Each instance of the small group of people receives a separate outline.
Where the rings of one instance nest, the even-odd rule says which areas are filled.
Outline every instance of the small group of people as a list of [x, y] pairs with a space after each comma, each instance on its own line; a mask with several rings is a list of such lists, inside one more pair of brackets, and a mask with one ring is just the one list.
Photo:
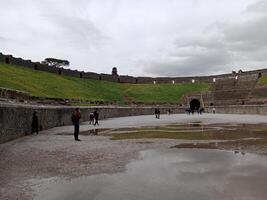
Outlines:
[[95, 111], [90, 113], [89, 116], [89, 122], [90, 126], [91, 124], [95, 125], [99, 125], [99, 121], [98, 123], [99, 118], [99, 114], [97, 110], [95, 110]]
[[156, 119], [160, 119], [160, 109], [159, 108], [155, 108], [155, 115]]
[[185, 110], [186, 114], [190, 115], [190, 114], [194, 115], [195, 111], [196, 112], [201, 115], [203, 114], [204, 110], [204, 108], [200, 108], [196, 110], [189, 108], [188, 108]]
[[[81, 141], [79, 138], [79, 128], [81, 116], [81, 113], [79, 108], [76, 108], [74, 111], [74, 112], [71, 117], [71, 120], [74, 126], [74, 137], [75, 141]], [[38, 135], [40, 127], [39, 126], [39, 122], [38, 115], [36, 111], [34, 111], [32, 118], [32, 128], [31, 132], [32, 134], [36, 133]], [[95, 111], [89, 114], [89, 124], [98, 125], [99, 125], [99, 114], [97, 108]]]

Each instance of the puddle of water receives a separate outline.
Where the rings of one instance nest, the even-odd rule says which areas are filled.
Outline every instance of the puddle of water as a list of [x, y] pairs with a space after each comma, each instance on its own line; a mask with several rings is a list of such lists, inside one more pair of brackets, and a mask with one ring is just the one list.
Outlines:
[[203, 126], [204, 125], [200, 122], [192, 122], [188, 124], [188, 126], [199, 127]]
[[[80, 135], [87, 136], [94, 135], [94, 136], [103, 134], [110, 131], [110, 129], [90, 129], [92, 130], [82, 131], [78, 134]], [[57, 135], [71, 135], [74, 133], [57, 133]]]
[[111, 175], [104, 174], [85, 177], [68, 181], [59, 179], [55, 182], [44, 183], [33, 188], [37, 195], [34, 199], [39, 200], [52, 200], [56, 199], [73, 200], [82, 200], [86, 199], [103, 200], [116, 200], [120, 199], [135, 200], [139, 199], [146, 200], [160, 200], [164, 199], [169, 200], [210, 200], [216, 199], [225, 200], [233, 199], [238, 200], [262, 200], [267, 198], [267, 173], [266, 169], [267, 165], [267, 157], [258, 155], [250, 154], [243, 155], [232, 152], [212, 150], [174, 149], [167, 150], [151, 150], [141, 152], [141, 159], [133, 161], [127, 165], [127, 169], [124, 173], [120, 173]]

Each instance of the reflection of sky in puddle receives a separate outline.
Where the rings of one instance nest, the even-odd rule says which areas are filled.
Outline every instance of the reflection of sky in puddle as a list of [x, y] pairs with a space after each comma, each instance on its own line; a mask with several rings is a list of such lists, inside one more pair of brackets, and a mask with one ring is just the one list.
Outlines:
[[62, 180], [58, 180], [54, 182], [44, 180], [40, 185], [34, 188], [37, 195], [35, 199], [46, 200], [53, 200], [57, 199], [72, 200], [94, 199], [99, 200], [107, 199], [112, 200], [125, 199], [129, 200], [134, 199], [147, 199], [160, 200], [164, 199], [195, 200], [205, 200], [214, 199], [227, 200], [231, 199], [240, 200], [261, 200], [266, 199], [267, 193], [267, 174], [266, 170], [267, 164], [267, 157], [250, 154], [243, 155], [229, 152], [214, 150], [171, 149], [169, 150], [151, 150], [141, 152], [140, 160], [134, 161], [127, 165], [127, 170], [123, 173], [108, 175], [104, 174], [74, 179], [70, 181]]

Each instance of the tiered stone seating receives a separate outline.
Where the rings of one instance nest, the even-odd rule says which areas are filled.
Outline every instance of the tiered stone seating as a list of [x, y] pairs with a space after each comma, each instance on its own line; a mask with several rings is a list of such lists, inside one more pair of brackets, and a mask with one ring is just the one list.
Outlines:
[[217, 79], [215, 83], [213, 83], [212, 90], [212, 94], [210, 94], [209, 98], [203, 99], [204, 102], [212, 102], [216, 105], [237, 105], [244, 104], [248, 101], [252, 91], [253, 91], [257, 82], [258, 78], [256, 75], [250, 75], [244, 76], [240, 75], [236, 80], [235, 76], [227, 78], [225, 78]]
[[234, 88], [236, 83], [236, 80], [233, 78], [222, 78], [224, 79], [220, 79], [216, 80], [217, 81], [213, 84], [213, 88], [215, 91], [220, 90], [218, 91], [223, 90], [230, 90]]

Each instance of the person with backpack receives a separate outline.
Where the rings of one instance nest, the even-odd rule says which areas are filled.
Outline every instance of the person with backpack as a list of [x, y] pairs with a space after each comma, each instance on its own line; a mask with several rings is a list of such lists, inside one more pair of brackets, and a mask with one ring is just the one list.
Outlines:
[[81, 117], [80, 109], [78, 108], [76, 108], [73, 114], [71, 120], [72, 118], [72, 122], [74, 126], [74, 137], [75, 141], [81, 141], [78, 136], [79, 134], [79, 121]]

